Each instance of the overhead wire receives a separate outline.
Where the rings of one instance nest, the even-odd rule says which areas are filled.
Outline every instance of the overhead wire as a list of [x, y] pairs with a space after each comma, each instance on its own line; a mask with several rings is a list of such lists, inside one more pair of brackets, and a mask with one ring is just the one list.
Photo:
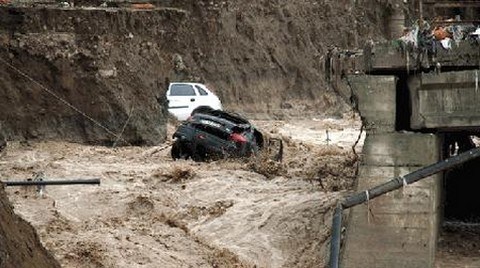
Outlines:
[[[132, 145], [128, 141], [123, 138], [121, 134], [117, 134], [93, 118], [82, 111], [66, 100], [61, 97], [53, 91], [42, 84], [10, 63], [1, 57], [0, 58], [0, 62], [1, 62], [25, 78], [32, 82], [38, 86], [46, 92], [73, 110], [89, 120], [96, 125], [112, 136], [116, 138], [115, 144], [120, 140], [125, 142], [130, 145]], [[128, 124], [128, 122], [129, 118], [126, 120]], [[122, 134], [124, 130], [123, 128]]]

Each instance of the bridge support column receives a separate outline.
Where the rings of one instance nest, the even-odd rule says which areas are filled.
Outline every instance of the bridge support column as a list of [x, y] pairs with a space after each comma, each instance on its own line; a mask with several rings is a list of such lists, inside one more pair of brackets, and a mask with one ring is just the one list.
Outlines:
[[[433, 267], [436, 248], [436, 242], [439, 225], [441, 186], [441, 174], [439, 174], [387, 194], [370, 201], [366, 204], [352, 208], [350, 215], [343, 261], [343, 267]], [[365, 158], [360, 169], [358, 187], [359, 191], [367, 189], [387, 181], [392, 178], [404, 175], [426, 165], [431, 164], [440, 160], [440, 144], [436, 136], [429, 134], [399, 133], [390, 133], [386, 134], [369, 134], [364, 147]]]
[[[431, 177], [387, 194], [355, 207], [350, 210], [343, 253], [340, 267], [352, 268], [359, 267], [378, 267], [393, 268], [397, 267], [422, 268], [434, 266], [437, 236], [440, 223], [441, 205], [442, 173]], [[357, 191], [362, 191], [441, 160], [441, 142], [439, 136], [395, 130], [396, 108], [396, 76], [362, 76], [350, 78], [354, 88], [353, 93], [358, 101], [358, 106], [367, 130], [367, 137], [364, 144], [362, 161], [359, 173]]]

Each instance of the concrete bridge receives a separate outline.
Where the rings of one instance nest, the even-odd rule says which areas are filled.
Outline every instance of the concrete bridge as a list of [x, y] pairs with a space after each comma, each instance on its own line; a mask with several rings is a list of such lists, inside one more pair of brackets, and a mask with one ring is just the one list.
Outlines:
[[[361, 116], [367, 132], [359, 174], [357, 190], [363, 191], [395, 177], [401, 176], [474, 147], [471, 137], [480, 132], [480, 81], [480, 45], [474, 41], [465, 41], [449, 50], [438, 50], [434, 55], [397, 47], [391, 43], [371, 45], [357, 51], [332, 52], [326, 66], [330, 81], [339, 94], [356, 107]], [[441, 222], [444, 218], [467, 219], [480, 216], [480, 211], [475, 200], [480, 183], [467, 178], [480, 174], [480, 165], [473, 163], [464, 165], [460, 170], [437, 175], [382, 196], [350, 210], [341, 263], [341, 267], [434, 267], [438, 235]]]

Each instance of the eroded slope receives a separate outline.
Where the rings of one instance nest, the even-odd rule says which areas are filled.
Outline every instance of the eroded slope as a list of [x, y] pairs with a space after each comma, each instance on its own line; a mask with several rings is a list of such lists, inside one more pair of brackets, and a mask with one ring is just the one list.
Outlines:
[[[51, 139], [110, 144], [124, 139], [133, 144], [157, 144], [165, 139], [165, 124], [164, 93], [168, 81], [189, 80], [205, 82], [219, 94], [226, 107], [244, 113], [260, 112], [278, 116], [291, 113], [302, 114], [336, 113], [345, 108], [323, 81], [323, 58], [329, 47], [354, 47], [369, 39], [382, 39], [385, 11], [381, 2], [361, 1], [244, 1], [167, 1], [153, 10], [138, 10], [127, 8], [100, 8], [0, 7], [0, 58], [4, 61], [0, 66], [0, 118], [3, 130], [9, 139], [26, 138]], [[58, 98], [49, 93], [45, 89], [12, 69], [10, 64], [51, 90]], [[65, 104], [62, 100], [67, 101], [100, 124], [94, 122]]]

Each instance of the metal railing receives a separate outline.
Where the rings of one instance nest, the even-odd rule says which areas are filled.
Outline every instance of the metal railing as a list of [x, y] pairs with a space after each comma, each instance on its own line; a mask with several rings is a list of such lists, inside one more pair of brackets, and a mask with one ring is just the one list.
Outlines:
[[404, 176], [394, 178], [384, 183], [369, 189], [355, 194], [338, 203], [338, 204], [335, 210], [332, 222], [332, 234], [330, 252], [329, 268], [338, 268], [340, 260], [341, 240], [341, 234], [343, 210], [353, 207], [397, 189], [423, 179], [440, 172], [450, 169], [473, 159], [480, 157], [480, 148], [477, 147], [470, 150], [444, 160], [428, 166], [419, 169]]
[[65, 180], [40, 180], [8, 181], [1, 181], [0, 183], [2, 183], [6, 186], [29, 186], [36, 185], [34, 186], [56, 185], [66, 185], [87, 184], [91, 184], [100, 185], [100, 180], [99, 178], [95, 178], [93, 179], [87, 179]]

